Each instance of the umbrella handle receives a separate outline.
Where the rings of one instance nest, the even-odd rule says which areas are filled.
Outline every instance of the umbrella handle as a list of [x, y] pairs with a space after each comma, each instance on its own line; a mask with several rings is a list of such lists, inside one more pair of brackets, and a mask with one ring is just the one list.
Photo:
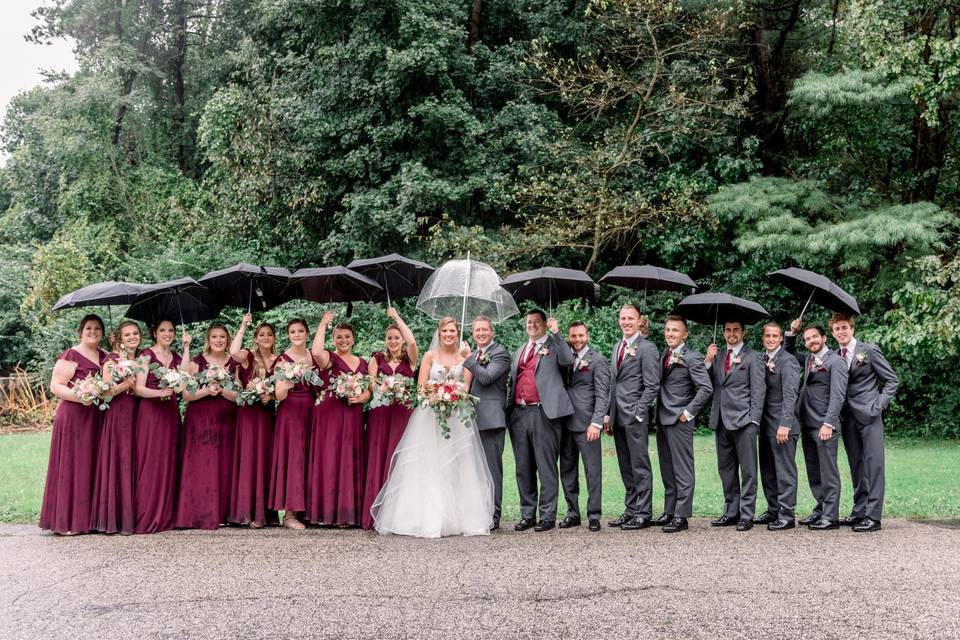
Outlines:
[[463, 298], [460, 328], [460, 334], [457, 347], [459, 349], [463, 339], [463, 327], [465, 320], [466, 306], [467, 298], [469, 291], [470, 280], [472, 271], [470, 263], [470, 252], [468, 249], [467, 256], [467, 276], [465, 280], [464, 294]]
[[715, 317], [713, 337], [713, 343], [716, 344], [717, 336], [718, 317], [719, 305], [717, 305], [715, 311]]
[[248, 298], [248, 308], [247, 312], [251, 314], [252, 304], [252, 290], [253, 280], [252, 277], [249, 281]]
[[814, 294], [814, 290], [811, 290], [811, 292], [807, 300], [802, 309], [799, 318], [801, 321], [811, 301]]

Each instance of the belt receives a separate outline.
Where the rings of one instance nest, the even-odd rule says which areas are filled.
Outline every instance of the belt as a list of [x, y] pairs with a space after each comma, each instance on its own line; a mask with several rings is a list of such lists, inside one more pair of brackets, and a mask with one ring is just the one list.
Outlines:
[[538, 402], [534, 402], [530, 403], [521, 400], [517, 403], [519, 406], [526, 407], [534, 407], [539, 406], [543, 403]]

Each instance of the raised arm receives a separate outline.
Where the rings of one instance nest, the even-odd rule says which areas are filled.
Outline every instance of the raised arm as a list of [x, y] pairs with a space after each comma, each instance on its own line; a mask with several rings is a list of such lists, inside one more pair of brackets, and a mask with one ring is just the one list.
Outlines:
[[192, 374], [196, 374], [199, 370], [199, 366], [190, 359], [190, 346], [193, 338], [184, 330], [182, 334], [182, 342], [183, 348], [181, 356], [181, 362], [178, 368], [182, 371]]
[[334, 316], [333, 311], [326, 311], [323, 315], [318, 326], [311, 348], [311, 353], [317, 364], [320, 369], [324, 370], [330, 367], [330, 354], [325, 348], [325, 335], [328, 327]]
[[244, 315], [240, 325], [235, 334], [230, 347], [230, 355], [233, 361], [245, 369], [248, 367], [248, 361], [249, 351], [243, 348], [243, 342], [246, 327], [252, 322], [252, 314], [248, 312]]
[[485, 366], [477, 365], [475, 352], [464, 363], [464, 368], [471, 372], [472, 376], [480, 385], [487, 386], [494, 383], [505, 374], [509, 371], [511, 364], [510, 356], [505, 349], [498, 349], [495, 355], [491, 355], [489, 363]]
[[407, 352], [406, 354], [412, 368], [415, 369], [417, 361], [419, 355], [418, 348], [415, 337], [412, 332], [403, 320], [395, 308], [391, 307], [387, 309], [387, 315], [393, 320], [400, 332], [407, 346]]

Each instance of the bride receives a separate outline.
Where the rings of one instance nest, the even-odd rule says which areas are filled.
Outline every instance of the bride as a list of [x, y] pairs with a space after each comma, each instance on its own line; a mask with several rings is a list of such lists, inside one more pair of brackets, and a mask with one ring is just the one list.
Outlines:
[[[450, 437], [444, 439], [434, 409], [422, 405], [414, 411], [393, 456], [387, 482], [377, 497], [371, 509], [377, 531], [381, 534], [398, 534], [428, 538], [456, 535], [487, 535], [491, 526], [494, 506], [492, 477], [487, 467], [479, 435], [475, 426], [465, 426], [455, 414], [449, 419]], [[418, 378], [419, 385], [451, 377], [470, 385], [471, 373], [462, 367], [463, 359], [458, 352], [459, 325], [452, 317], [439, 320], [437, 347], [425, 353]]]

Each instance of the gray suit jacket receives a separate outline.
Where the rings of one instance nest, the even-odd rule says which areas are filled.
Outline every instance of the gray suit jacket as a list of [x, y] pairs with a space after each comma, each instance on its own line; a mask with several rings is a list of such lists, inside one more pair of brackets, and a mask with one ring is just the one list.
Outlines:
[[724, 427], [729, 430], [739, 430], [753, 423], [759, 425], [762, 415], [766, 390], [765, 369], [760, 355], [744, 344], [739, 353], [740, 362], [732, 365], [729, 374], [724, 373], [725, 348], [720, 350], [710, 369], [714, 390], [714, 394], [710, 420], [710, 429], [716, 429], [722, 419]]
[[840, 428], [840, 414], [845, 403], [849, 372], [845, 361], [834, 351], [830, 349], [822, 359], [822, 365], [813, 371], [808, 370], [812, 354], [806, 351], [800, 352], [796, 351], [796, 335], [786, 336], [784, 344], [787, 351], [793, 353], [802, 368], [802, 383], [797, 405], [797, 415], [800, 419], [802, 426], [812, 429], [818, 429], [824, 424], [830, 424], [836, 433]]
[[702, 355], [684, 345], [679, 352], [679, 358], [672, 356], [669, 368], [663, 369], [667, 353], [666, 349], [660, 358], [661, 366], [661, 382], [658, 399], [657, 417], [660, 425], [676, 424], [685, 410], [695, 417], [704, 407], [712, 392], [712, 384]]
[[861, 424], [870, 424], [887, 408], [895, 394], [899, 384], [899, 379], [877, 346], [866, 342], [857, 341], [853, 359], [849, 369], [845, 409]]
[[610, 370], [606, 358], [589, 347], [581, 363], [581, 368], [575, 370], [572, 366], [568, 375], [567, 392], [573, 406], [573, 414], [566, 419], [565, 426], [570, 432], [585, 432], [591, 423], [602, 427], [609, 403]]
[[[563, 382], [563, 370], [573, 364], [573, 354], [568, 344], [557, 334], [548, 333], [544, 346], [548, 351], [547, 355], [539, 357], [536, 370], [536, 386], [544, 413], [548, 419], [555, 420], [573, 414], [573, 407]], [[510, 383], [507, 396], [508, 406], [514, 403], [514, 388], [516, 383], [519, 358], [527, 343], [514, 354], [511, 366]]]
[[[800, 431], [800, 424], [796, 416], [796, 407], [802, 375], [802, 368], [792, 354], [781, 348], [772, 359], [772, 364], [766, 364], [766, 392], [763, 416], [761, 423], [761, 435], [774, 436], [780, 426], [789, 427], [791, 435], [798, 435]], [[761, 359], [766, 354], [761, 354]]]
[[476, 351], [464, 362], [464, 367], [472, 372], [473, 378], [470, 393], [479, 398], [476, 408], [476, 421], [478, 430], [505, 428], [507, 423], [505, 414], [508, 379], [511, 363], [510, 355], [502, 345], [495, 342], [489, 346], [484, 358], [485, 364], [478, 363]]
[[653, 343], [642, 336], [638, 336], [633, 343], [634, 354], [625, 353], [621, 366], [617, 368], [617, 358], [621, 340], [613, 345], [611, 362], [612, 378], [610, 391], [609, 414], [612, 427], [620, 423], [626, 424], [634, 420], [646, 421], [650, 415], [650, 410], [658, 394], [660, 383], [660, 369], [659, 352]]

